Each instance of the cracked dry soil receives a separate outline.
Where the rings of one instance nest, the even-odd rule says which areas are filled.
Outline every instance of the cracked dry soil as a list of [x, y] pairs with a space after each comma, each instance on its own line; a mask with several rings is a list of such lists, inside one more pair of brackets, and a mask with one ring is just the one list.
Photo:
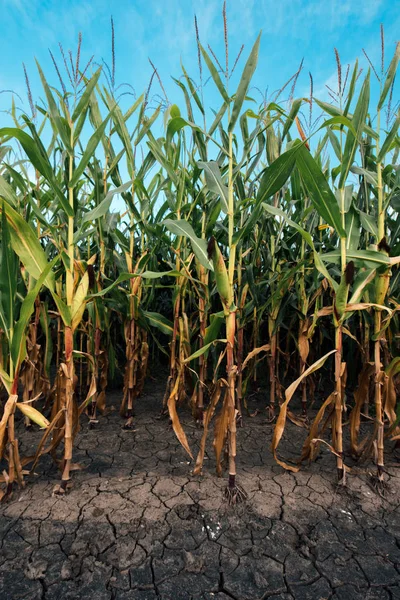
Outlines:
[[[380, 498], [369, 485], [366, 469], [351, 472], [346, 490], [336, 490], [334, 457], [323, 448], [320, 459], [295, 474], [285, 472], [275, 464], [269, 450], [272, 428], [265, 424], [265, 414], [244, 418], [244, 427], [238, 431], [238, 479], [249, 495], [248, 502], [234, 508], [227, 506], [222, 495], [227, 480], [216, 478], [211, 435], [202, 478], [192, 476], [189, 460], [166, 421], [158, 419], [163, 386], [149, 381], [146, 392], [138, 402], [134, 431], [124, 431], [117, 410], [101, 418], [96, 430], [89, 430], [83, 418], [73, 458], [86, 468], [73, 473], [73, 487], [66, 497], [52, 497], [52, 491], [59, 475], [49, 459], [43, 458], [34, 477], [4, 505], [0, 506], [0, 600], [47, 600], [76, 599], [117, 600], [190, 599], [217, 600], [298, 599], [373, 600], [400, 599], [400, 452], [392, 450], [387, 454], [388, 490], [385, 498]], [[305, 431], [289, 423], [281, 445], [285, 455], [294, 459], [302, 445]], [[188, 414], [180, 417], [195, 455], [201, 435]], [[20, 423], [18, 431], [23, 453], [32, 453], [41, 432], [25, 432]], [[108, 404], [118, 406], [119, 393], [109, 393]]]

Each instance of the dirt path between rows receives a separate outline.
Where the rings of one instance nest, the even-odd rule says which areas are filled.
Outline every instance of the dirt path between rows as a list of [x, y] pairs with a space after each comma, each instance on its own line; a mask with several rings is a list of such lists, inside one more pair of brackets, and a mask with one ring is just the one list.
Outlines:
[[[400, 599], [400, 453], [392, 451], [386, 458], [388, 465], [388, 490], [383, 500], [369, 484], [367, 472], [352, 472], [349, 476], [347, 489], [338, 491], [335, 485], [335, 462], [328, 450], [323, 450], [321, 459], [296, 474], [285, 472], [275, 464], [269, 450], [272, 428], [266, 424], [264, 413], [244, 420], [244, 428], [238, 431], [238, 479], [249, 495], [248, 502], [234, 508], [227, 506], [222, 495], [226, 479], [217, 479], [211, 441], [203, 477], [191, 476], [192, 465], [165, 420], [157, 420], [163, 388], [150, 382], [138, 404], [135, 431], [124, 431], [117, 410], [101, 418], [96, 430], [89, 430], [85, 421], [78, 437], [74, 459], [84, 465], [85, 469], [73, 473], [73, 490], [64, 498], [51, 496], [58, 474], [48, 458], [43, 459], [34, 478], [5, 505], [0, 506], [0, 600], [47, 600], [78, 599], [114, 600], [192, 599], [215, 600], [298, 599], [373, 600]], [[281, 449], [288, 457], [297, 455], [305, 431], [291, 425], [285, 434]], [[192, 449], [195, 454], [201, 434], [188, 415], [182, 419]], [[24, 453], [32, 452], [41, 433], [18, 430]], [[109, 395], [108, 403], [118, 405], [119, 394]]]

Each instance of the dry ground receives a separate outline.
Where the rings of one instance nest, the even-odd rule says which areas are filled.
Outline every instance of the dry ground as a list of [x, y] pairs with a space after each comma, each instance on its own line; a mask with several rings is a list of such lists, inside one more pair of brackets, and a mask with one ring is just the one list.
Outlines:
[[[244, 420], [244, 428], [238, 431], [238, 458], [239, 480], [250, 496], [248, 502], [235, 508], [226, 506], [222, 493], [226, 480], [215, 477], [213, 452], [210, 445], [202, 478], [191, 476], [192, 465], [165, 420], [157, 419], [163, 387], [150, 382], [138, 403], [135, 431], [123, 431], [117, 410], [100, 420], [96, 430], [88, 430], [86, 421], [78, 437], [74, 459], [84, 465], [85, 469], [73, 473], [73, 490], [64, 498], [51, 496], [58, 474], [48, 458], [44, 458], [38, 467], [38, 475], [0, 509], [0, 600], [48, 600], [77, 599], [115, 600], [192, 599], [215, 600], [298, 599], [373, 600], [400, 599], [400, 455], [393, 450], [386, 457], [388, 465], [388, 490], [383, 500], [369, 484], [367, 470], [350, 473], [346, 490], [336, 490], [334, 457], [325, 449], [320, 459], [297, 474], [285, 472], [275, 464], [270, 452], [271, 426], [266, 425], [264, 413]], [[285, 434], [281, 449], [288, 457], [297, 455], [305, 431], [291, 425]], [[192, 448], [196, 452], [201, 431], [194, 427], [189, 415], [181, 417]], [[24, 452], [31, 452], [40, 434], [18, 429]], [[119, 394], [109, 395], [108, 403], [118, 405]]]

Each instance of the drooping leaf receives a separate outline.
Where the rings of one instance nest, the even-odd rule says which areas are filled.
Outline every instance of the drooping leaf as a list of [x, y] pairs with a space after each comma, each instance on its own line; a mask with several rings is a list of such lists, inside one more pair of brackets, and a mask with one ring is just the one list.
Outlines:
[[204, 239], [197, 237], [190, 223], [183, 219], [171, 220], [173, 219], [165, 219], [163, 223], [174, 235], [187, 237], [190, 241], [196, 257], [205, 268], [212, 270], [213, 268], [212, 264], [209, 260], [207, 254], [207, 245]]
[[204, 169], [206, 179], [206, 183], [209, 190], [219, 196], [221, 200], [221, 205], [226, 215], [229, 211], [228, 204], [228, 188], [223, 182], [218, 164], [214, 161], [207, 162], [197, 161], [197, 165], [202, 169]]
[[[27, 270], [34, 278], [38, 280], [48, 264], [45, 253], [35, 233], [32, 228], [10, 205], [3, 203], [0, 210], [5, 212], [9, 228], [12, 247]], [[54, 275], [50, 270], [46, 276], [45, 283], [51, 292], [54, 288]]]
[[198, 358], [204, 354], [209, 350], [212, 345], [216, 345], [218, 343], [227, 343], [227, 339], [216, 339], [206, 344], [200, 348], [188, 357], [183, 360], [185, 364], [190, 362], [195, 359]]
[[276, 462], [285, 469], [296, 473], [299, 469], [299, 466], [294, 466], [287, 463], [278, 458], [277, 453], [277, 449], [283, 435], [285, 427], [288, 408], [289, 403], [300, 383], [309, 375], [322, 367], [329, 356], [336, 352], [335, 348], [329, 352], [315, 362], [302, 373], [285, 391], [285, 400], [281, 406], [279, 414], [274, 431], [271, 447]]
[[[73, 216], [73, 211], [58, 184], [47, 156], [43, 154], [38, 146], [32, 138], [24, 131], [18, 128], [0, 128], [0, 136], [5, 135], [16, 138], [21, 144], [25, 152], [35, 168], [44, 176], [55, 193], [63, 209], [67, 214], [69, 216]], [[6, 194], [5, 199], [11, 204], [15, 204], [13, 196], [10, 198], [10, 194]]]
[[52, 269], [60, 258], [58, 255], [52, 262], [46, 262], [46, 265], [36, 282], [33, 288], [28, 293], [24, 299], [20, 311], [19, 318], [15, 326], [11, 347], [11, 356], [16, 369], [18, 369], [22, 363], [26, 355], [26, 329], [30, 318], [34, 309], [34, 304], [42, 286], [44, 285], [45, 281], [49, 279], [49, 275]]
[[165, 317], [159, 313], [151, 311], [143, 311], [143, 315], [151, 326], [156, 328], [166, 335], [171, 336], [174, 330], [172, 322]]
[[20, 403], [16, 402], [16, 407], [27, 417], [32, 421], [44, 429], [48, 427], [50, 423], [46, 417], [39, 411], [35, 408], [29, 404], [25, 403]]
[[114, 196], [122, 193], [129, 189], [132, 185], [133, 181], [131, 180], [120, 186], [109, 191], [106, 196], [99, 205], [89, 212], [85, 213], [81, 221], [81, 224], [92, 221], [96, 219], [100, 219], [102, 217], [107, 213], [109, 209]]

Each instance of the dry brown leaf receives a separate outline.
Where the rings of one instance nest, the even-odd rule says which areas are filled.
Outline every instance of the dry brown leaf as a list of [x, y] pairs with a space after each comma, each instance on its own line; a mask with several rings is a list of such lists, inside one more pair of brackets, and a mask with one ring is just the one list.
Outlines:
[[266, 344], [260, 347], [256, 348], [249, 352], [242, 364], [241, 371], [243, 371], [249, 361], [261, 352], [265, 351], [266, 352], [270, 350], [271, 348], [270, 344]]
[[291, 465], [280, 460], [277, 455], [277, 449], [285, 429], [288, 405], [295, 392], [302, 381], [310, 374], [321, 368], [329, 356], [337, 352], [337, 350], [333, 349], [315, 362], [302, 373], [299, 378], [294, 381], [285, 391], [285, 400], [281, 405], [279, 414], [275, 425], [271, 447], [274, 457], [277, 463], [284, 468], [293, 472], [298, 472], [299, 467]]
[[212, 418], [219, 400], [221, 393], [222, 383], [220, 379], [215, 386], [211, 399], [210, 403], [205, 413], [204, 418], [204, 429], [196, 462], [195, 467], [193, 473], [196, 475], [200, 474], [202, 470], [204, 460], [206, 439], [208, 432], [209, 424]]
[[309, 433], [304, 443], [301, 456], [298, 462], [302, 462], [307, 459], [311, 459], [314, 457], [313, 452], [313, 448], [311, 442], [316, 436], [318, 432], [319, 425], [323, 418], [326, 410], [334, 401], [336, 396], [336, 392], [333, 392], [324, 402], [320, 408], [318, 412], [311, 425]]
[[300, 416], [295, 415], [293, 412], [288, 409], [287, 414], [287, 418], [294, 424], [299, 427], [303, 428], [308, 429], [308, 426], [306, 417]]
[[171, 392], [167, 403], [170, 417], [172, 422], [173, 429], [179, 441], [193, 461], [193, 456], [188, 443], [186, 435], [182, 427], [177, 413], [176, 406], [176, 398], [178, 391], [180, 381], [180, 377], [177, 377], [173, 388]]
[[354, 399], [355, 403], [350, 415], [350, 432], [351, 448], [354, 455], [359, 456], [368, 442], [368, 438], [366, 438], [359, 444], [358, 440], [361, 418], [361, 411], [367, 395], [371, 377], [374, 373], [375, 368], [373, 363], [366, 363], [363, 368], [359, 376], [358, 382], [358, 386], [354, 393]]
[[13, 413], [16, 404], [18, 400], [18, 395], [10, 395], [4, 407], [4, 410], [2, 418], [0, 422], [0, 458], [2, 457], [5, 445], [5, 434], [9, 417]]

